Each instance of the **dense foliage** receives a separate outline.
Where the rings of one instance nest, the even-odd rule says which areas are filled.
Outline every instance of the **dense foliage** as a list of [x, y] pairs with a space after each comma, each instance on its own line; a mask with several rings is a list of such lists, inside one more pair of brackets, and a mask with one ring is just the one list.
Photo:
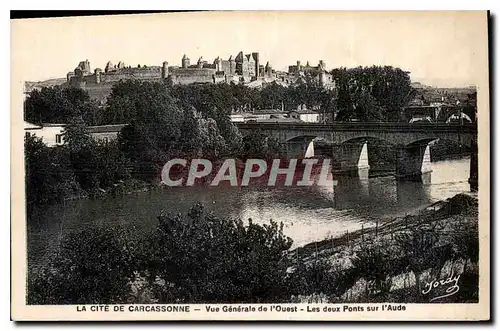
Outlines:
[[387, 66], [382, 67], [378, 66], [360, 67], [350, 69], [342, 68], [333, 70], [332, 73], [338, 89], [337, 112], [335, 119], [341, 121], [351, 120], [355, 119], [361, 121], [400, 121], [400, 110], [414, 97], [415, 92], [411, 85], [409, 73], [399, 68], [395, 68]]
[[254, 224], [250, 219], [248, 226], [239, 220], [225, 220], [206, 213], [201, 205], [195, 205], [188, 215], [160, 215], [158, 229], [148, 241], [151, 245], [147, 268], [155, 289], [155, 296], [162, 302], [275, 302], [286, 292], [285, 280], [287, 264], [285, 252], [289, 249], [292, 243], [291, 239], [283, 235], [283, 227], [273, 222], [262, 225]]
[[144, 236], [141, 241], [136, 241], [133, 233], [108, 227], [97, 227], [71, 234], [62, 241], [60, 250], [48, 265], [30, 275], [28, 287], [28, 302], [32, 304], [123, 303], [130, 299], [133, 285], [151, 288], [151, 300], [162, 303], [185, 302], [273, 302], [279, 298], [286, 300], [287, 286], [286, 281], [287, 257], [286, 253], [293, 241], [282, 233], [282, 227], [275, 223], [260, 225], [250, 222], [246, 226], [241, 221], [220, 219], [204, 212], [202, 205], [195, 205], [187, 215], [159, 215], [157, 228], [148, 236]]
[[25, 138], [25, 154], [26, 188], [28, 215], [33, 207], [48, 204], [61, 202], [65, 200], [82, 196], [96, 196], [107, 190], [115, 189], [116, 184], [130, 178], [130, 162], [120, 150], [117, 142], [98, 142], [91, 138], [86, 129], [85, 125], [74, 121], [68, 125], [64, 134], [65, 138], [65, 145], [56, 147], [48, 147], [38, 138], [32, 136]]
[[38, 138], [32, 136], [25, 139], [25, 149], [26, 197], [28, 213], [30, 213], [32, 207], [43, 204], [61, 202], [65, 198], [69, 196], [74, 196], [80, 194], [80, 189], [77, 182], [71, 165], [69, 153], [68, 149], [52, 148], [48, 147]]
[[45, 123], [67, 123], [73, 118], [79, 116], [83, 118], [88, 125], [97, 125], [101, 123], [99, 108], [96, 102], [90, 100], [88, 93], [82, 89], [72, 88], [63, 88], [59, 86], [53, 87], [44, 87], [40, 90], [35, 90], [30, 93], [29, 97], [25, 100], [24, 111], [24, 119], [29, 122], [38, 124]]

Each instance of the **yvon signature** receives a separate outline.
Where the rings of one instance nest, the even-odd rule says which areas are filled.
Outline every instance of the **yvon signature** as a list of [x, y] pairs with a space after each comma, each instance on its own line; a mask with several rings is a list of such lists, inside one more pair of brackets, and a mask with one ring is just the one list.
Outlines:
[[444, 286], [448, 286], [445, 291], [446, 294], [440, 296], [434, 297], [428, 301], [430, 302], [447, 297], [451, 296], [457, 293], [460, 288], [458, 284], [461, 275], [454, 276], [453, 269], [450, 276], [446, 279], [439, 280], [435, 279], [430, 282], [426, 282], [425, 289], [421, 292], [425, 295], [437, 291], [439, 292]]

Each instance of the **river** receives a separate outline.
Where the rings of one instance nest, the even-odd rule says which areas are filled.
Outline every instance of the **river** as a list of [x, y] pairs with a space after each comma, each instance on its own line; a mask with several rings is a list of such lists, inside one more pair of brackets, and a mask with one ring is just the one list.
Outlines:
[[284, 224], [284, 233], [294, 239], [293, 248], [315, 241], [359, 229], [361, 225], [370, 226], [377, 220], [383, 221], [415, 211], [436, 201], [445, 199], [470, 189], [468, 182], [469, 172], [469, 157], [455, 160], [440, 161], [431, 163], [433, 172], [426, 175], [421, 182], [398, 181], [392, 176], [369, 178], [366, 173], [360, 173], [358, 177], [337, 176], [337, 186], [327, 187], [300, 187], [272, 188], [259, 186], [237, 187], [209, 187], [202, 189], [194, 187], [167, 188], [163, 190], [131, 194], [114, 198], [110, 197], [102, 200], [87, 200], [71, 201], [61, 205], [51, 206], [38, 213], [38, 222], [28, 229], [28, 251], [30, 267], [44, 262], [51, 252], [58, 247], [61, 235], [76, 230], [102, 223], [111, 226], [120, 225], [133, 226], [139, 231], [146, 231], [154, 228], [157, 221], [156, 217], [162, 209], [181, 212], [186, 211], [197, 201], [202, 202], [210, 211], [220, 216], [247, 220], [251, 217], [255, 223], [267, 222], [271, 219]]

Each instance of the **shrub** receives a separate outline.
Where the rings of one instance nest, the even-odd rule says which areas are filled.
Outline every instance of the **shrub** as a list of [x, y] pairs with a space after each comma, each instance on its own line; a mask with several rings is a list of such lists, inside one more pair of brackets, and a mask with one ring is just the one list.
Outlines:
[[355, 283], [356, 279], [353, 273], [353, 269], [340, 270], [334, 267], [324, 260], [317, 260], [310, 263], [300, 262], [291, 273], [287, 279], [288, 287], [291, 295], [298, 296], [306, 296], [322, 294], [326, 295], [330, 301], [338, 299], [343, 294]]
[[97, 227], [69, 234], [62, 242], [59, 253], [52, 259], [49, 265], [28, 275], [28, 293], [27, 298], [28, 304], [109, 304], [126, 303], [131, 291], [130, 283], [133, 279], [136, 266], [134, 255], [135, 246], [130, 234], [121, 230], [111, 229], [107, 227]]
[[388, 294], [391, 286], [391, 276], [394, 272], [392, 259], [390, 257], [388, 253], [383, 247], [377, 246], [363, 246], [352, 259], [353, 267], [354, 271], [353, 274], [358, 276], [366, 281], [365, 294], [367, 295], [381, 295], [383, 296]]

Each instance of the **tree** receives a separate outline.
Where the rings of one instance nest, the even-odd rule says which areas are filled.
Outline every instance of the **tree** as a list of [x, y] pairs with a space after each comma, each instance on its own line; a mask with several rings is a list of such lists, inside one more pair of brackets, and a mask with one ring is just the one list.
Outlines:
[[108, 102], [106, 113], [109, 119], [124, 121], [130, 124], [122, 133], [120, 140], [120, 147], [134, 164], [134, 173], [144, 179], [149, 180], [156, 178], [166, 162], [173, 158], [189, 158], [198, 157], [217, 158], [238, 150], [241, 137], [235, 126], [231, 122], [229, 117], [231, 100], [228, 101], [227, 94], [230, 90], [229, 85], [219, 86], [191, 85], [187, 87], [172, 87], [159, 83], [129, 81], [122, 82], [115, 86]]
[[36, 205], [40, 205], [61, 202], [66, 198], [78, 195], [82, 193], [80, 188], [75, 179], [75, 176], [71, 167], [70, 156], [66, 149], [59, 147], [49, 148], [38, 138], [32, 136], [25, 138], [25, 145], [26, 195], [28, 216]]
[[69, 152], [72, 167], [80, 186], [92, 196], [96, 195], [100, 189], [106, 189], [121, 180], [129, 179], [130, 174], [131, 163], [120, 149], [119, 142], [113, 141], [108, 143], [95, 141], [90, 135], [84, 122], [80, 119], [73, 119], [66, 127], [64, 133], [65, 142], [64, 146]]
[[95, 167], [94, 156], [95, 156], [94, 151], [96, 144], [88, 132], [85, 124], [81, 118], [74, 118], [65, 128], [63, 133], [64, 139], [64, 146], [68, 149], [72, 167], [74, 170], [76, 178], [80, 186], [85, 190], [94, 193], [93, 191], [99, 188], [98, 178]]
[[133, 163], [135, 174], [145, 179], [151, 179], [157, 176], [162, 166], [167, 162], [169, 158], [178, 156], [180, 140], [183, 129], [189, 130], [193, 128], [184, 128], [184, 115], [182, 109], [180, 109], [163, 84], [130, 80], [118, 83], [114, 86], [106, 107], [105, 116], [108, 122], [120, 122], [129, 124], [122, 132], [119, 138], [120, 148]]
[[260, 102], [259, 106], [262, 108], [281, 109], [282, 104], [284, 104], [286, 100], [286, 88], [280, 85], [275, 82], [267, 84], [261, 89], [260, 94]]
[[285, 299], [286, 292], [285, 281], [287, 262], [286, 252], [292, 244], [291, 239], [283, 235], [283, 226], [273, 222], [263, 225], [254, 224], [250, 219], [248, 225], [244, 225], [242, 221], [221, 219], [205, 212], [200, 204], [194, 206], [188, 214], [171, 215], [163, 214], [158, 217], [158, 227], [149, 240], [150, 245], [146, 252], [149, 257], [146, 268], [148, 272], [150, 284], [155, 290], [156, 296], [161, 303], [175, 302], [196, 303], [213, 303], [276, 302]]
[[261, 158], [268, 159], [283, 156], [285, 151], [285, 147], [276, 139], [257, 132], [257, 133], [247, 135], [243, 140], [243, 145], [242, 152], [244, 157], [249, 158]]
[[[58, 85], [53, 87], [44, 87], [40, 90], [34, 90], [27, 98], [24, 105], [25, 110], [24, 119], [29, 122], [36, 123], [67, 123], [72, 117], [79, 116], [83, 116], [89, 120], [94, 120], [98, 118], [98, 108], [96, 103], [90, 101], [90, 98], [87, 92], [81, 89], [73, 88], [63, 88]], [[87, 124], [95, 124], [90, 122]]]
[[202, 117], [206, 119], [210, 118], [214, 119], [230, 151], [234, 151], [237, 143], [242, 140], [237, 129], [231, 121], [230, 116], [231, 112], [251, 108], [257, 104], [257, 91], [241, 85], [225, 84], [192, 84], [190, 85], [177, 85], [170, 88], [171, 94], [177, 101], [180, 107], [186, 111], [194, 111]]
[[342, 68], [333, 70], [332, 74], [338, 90], [337, 107], [338, 113], [335, 120], [346, 121], [354, 119], [366, 121], [400, 121], [400, 110], [413, 98], [415, 92], [411, 85], [409, 73], [399, 68], [395, 68], [388, 66], [374, 66], [370, 67], [360, 67], [349, 69]]
[[226, 143], [220, 132], [214, 119], [208, 118], [210, 119], [200, 119], [199, 122], [200, 134], [200, 138], [202, 142], [203, 156], [208, 158], [214, 160], [218, 159], [227, 149]]

